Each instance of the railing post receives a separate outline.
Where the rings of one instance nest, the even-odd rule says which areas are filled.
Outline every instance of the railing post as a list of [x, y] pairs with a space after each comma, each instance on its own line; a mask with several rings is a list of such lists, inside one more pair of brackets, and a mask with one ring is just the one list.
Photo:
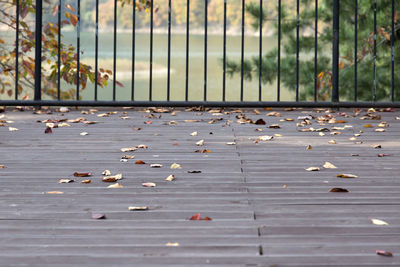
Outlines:
[[334, 0], [333, 3], [333, 25], [332, 46], [333, 50], [332, 57], [332, 102], [334, 103], [338, 103], [339, 101], [339, 7], [339, 0]]
[[35, 34], [35, 78], [34, 99], [36, 101], [40, 101], [41, 99], [41, 65], [42, 59], [41, 61], [42, 55], [41, 56], [42, 44], [42, 0], [36, 0], [36, 13]]

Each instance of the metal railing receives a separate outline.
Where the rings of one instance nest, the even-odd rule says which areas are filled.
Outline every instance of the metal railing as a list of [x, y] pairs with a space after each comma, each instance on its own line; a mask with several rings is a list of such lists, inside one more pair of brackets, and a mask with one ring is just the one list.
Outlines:
[[[244, 101], [244, 86], [245, 35], [246, 5], [245, 0], [241, 0], [241, 24], [240, 35], [241, 39], [240, 58], [241, 65], [240, 72], [240, 101], [227, 101], [226, 97], [227, 93], [226, 79], [227, 73], [227, 4], [228, 0], [223, 0], [223, 40], [222, 63], [222, 83], [218, 89], [222, 89], [222, 101], [208, 101], [207, 90], [208, 81], [207, 72], [208, 44], [208, 0], [204, 0], [204, 50], [203, 99], [189, 100], [189, 92], [190, 30], [190, 0], [187, 0], [186, 13], [185, 76], [184, 101], [171, 101], [171, 44], [172, 0], [168, 0], [167, 49], [167, 87], [166, 99], [162, 101], [153, 101], [153, 67], [154, 5], [152, 0], [149, 8], [150, 18], [149, 69], [148, 100], [135, 100], [135, 51], [136, 23], [133, 23], [132, 32], [132, 59], [131, 98], [124, 100], [116, 100], [116, 92], [117, 32], [117, 0], [114, 0], [113, 49], [113, 66], [112, 101], [98, 100], [98, 72], [99, 44], [98, 40], [99, 28], [99, 1], [96, 0], [95, 13], [95, 70], [94, 96], [93, 100], [80, 100], [80, 83], [76, 82], [76, 100], [63, 100], [61, 96], [60, 58], [61, 14], [62, 0], [59, 0], [58, 17], [58, 70], [57, 97], [53, 100], [42, 100], [41, 80], [42, 74], [42, 0], [36, 0], [35, 38], [36, 42], [35, 51], [34, 100], [20, 100], [18, 93], [18, 88], [19, 16], [19, 0], [16, 0], [16, 29], [15, 100], [0, 100], [0, 105], [58, 105], [81, 106], [188, 106], [192, 105], [211, 106], [252, 106], [256, 107], [269, 106], [340, 107], [369, 107], [373, 106], [390, 107], [400, 107], [400, 103], [395, 98], [395, 89], [399, 87], [395, 82], [395, 17], [395, 0], [391, 0], [392, 6], [390, 39], [391, 45], [391, 101], [385, 102], [377, 101], [377, 0], [373, 1], [373, 11], [374, 16], [372, 53], [373, 59], [373, 72], [371, 76], [373, 80], [372, 101], [358, 102], [358, 84], [357, 80], [358, 52], [357, 34], [358, 24], [358, 0], [354, 0], [355, 9], [354, 14], [354, 97], [353, 101], [340, 101], [340, 93], [339, 74], [340, 70], [339, 35], [340, 31], [339, 24], [340, 11], [339, 0], [333, 0], [332, 11], [332, 88], [330, 101], [318, 101], [317, 93], [318, 59], [318, 0], [315, 0], [314, 45], [314, 92], [313, 101], [300, 101], [299, 95], [300, 63], [300, 0], [296, 1], [296, 30], [295, 101], [281, 101], [281, 68], [282, 46], [282, 5], [281, 0], [277, 0], [277, 54], [276, 101], [263, 101], [262, 95], [263, 81], [263, 0], [259, 1], [260, 10], [259, 19], [258, 84], [258, 101]], [[77, 34], [76, 43], [77, 51], [80, 51], [80, 0], [77, 0]], [[77, 69], [80, 69], [80, 52], [76, 52], [76, 59]], [[136, 12], [135, 5], [133, 5], [132, 20], [136, 22]], [[80, 81], [80, 71], [76, 72], [76, 81]]]

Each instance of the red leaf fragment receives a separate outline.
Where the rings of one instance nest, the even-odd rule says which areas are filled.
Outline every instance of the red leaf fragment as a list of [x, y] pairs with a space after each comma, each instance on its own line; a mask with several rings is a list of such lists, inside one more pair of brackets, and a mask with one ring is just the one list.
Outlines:
[[213, 220], [209, 217], [207, 217], [201, 218], [201, 215], [202, 214], [198, 213], [194, 215], [188, 220], [205, 220], [210, 221]]
[[146, 124], [152, 124], [152, 121], [150, 120], [143, 122]]
[[134, 163], [136, 164], [146, 164], [144, 161], [140, 160], [139, 160]]
[[47, 127], [44, 132], [46, 134], [52, 134], [52, 130], [51, 127]]
[[376, 254], [381, 256], [392, 257], [393, 257], [393, 254], [390, 252], [382, 250], [376, 250]]
[[391, 156], [391, 154], [378, 154], [378, 157], [384, 157]]
[[90, 172], [80, 173], [76, 172], [75, 171], [73, 175], [76, 177], [88, 177], [92, 175]]
[[105, 214], [100, 214], [102, 213], [96, 214], [97, 213], [91, 215], [92, 219], [106, 219], [106, 218]]

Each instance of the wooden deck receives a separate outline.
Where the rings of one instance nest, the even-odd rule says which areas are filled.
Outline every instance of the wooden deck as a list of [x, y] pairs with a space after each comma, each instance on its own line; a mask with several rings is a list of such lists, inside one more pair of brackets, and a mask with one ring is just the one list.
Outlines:
[[[328, 113], [324, 111], [299, 109], [292, 111], [273, 109], [282, 116], [265, 116], [272, 111], [259, 109], [260, 115], [246, 109], [244, 115], [253, 120], [264, 119], [268, 125], [238, 124], [235, 110], [224, 110], [221, 115], [215, 112], [177, 110], [173, 113], [147, 113], [140, 109], [102, 109], [94, 114], [81, 114], [81, 109], [67, 113], [35, 114], [30, 111], [16, 112], [8, 109], [1, 120], [15, 121], [0, 129], [0, 165], [6, 166], [0, 170], [0, 266], [274, 266], [400, 266], [400, 127], [399, 112], [377, 112], [372, 114], [383, 116], [378, 120], [360, 120], [367, 110], [354, 117], [354, 110], [339, 110], [351, 116], [345, 118], [342, 113]], [[54, 128], [52, 134], [45, 134], [45, 123], [36, 122], [48, 119], [75, 119], [79, 117], [99, 123], [91, 124], [66, 122], [72, 126]], [[298, 117], [308, 115], [318, 116], [331, 115], [348, 122], [321, 125], [314, 119], [306, 127], [297, 127]], [[124, 178], [119, 181], [123, 188], [107, 188], [110, 183], [101, 182], [102, 173], [107, 168], [114, 174], [122, 173]], [[320, 137], [318, 132], [304, 132], [299, 130], [311, 127], [330, 129]], [[187, 219], [197, 213], [210, 217], [211, 221], [192, 221]], [[119, 149], [145, 144], [149, 148], [123, 153]], [[73, 177], [73, 172], [91, 172], [94, 176], [87, 178]], [[148, 206], [148, 211], [128, 211], [128, 206]], [[385, 132], [374, 132], [383, 120], [389, 124]], [[279, 134], [270, 141], [256, 141], [260, 136]], [[347, 188], [348, 193], [329, 193], [333, 187]], [[336, 178], [337, 174], [352, 173], [359, 178]], [[383, 250], [393, 253], [393, 257], [376, 255], [376, 250]], [[381, 219], [389, 224], [381, 226], [373, 224], [370, 219]], [[105, 213], [106, 219], [92, 219], [92, 213]], [[59, 178], [75, 179], [74, 183], [58, 184]], [[151, 188], [141, 187], [143, 182], [154, 182], [158, 186]], [[337, 169], [322, 168], [325, 160], [335, 165]], [[122, 155], [135, 155], [127, 162], [120, 162]], [[118, 110], [118, 114], [102, 117], [97, 115]], [[173, 173], [176, 179], [170, 183], [163, 179]], [[305, 171], [305, 167], [321, 167], [320, 171]], [[169, 169], [172, 163], [180, 164], [182, 169]], [[355, 140], [348, 140], [360, 131], [364, 132]], [[162, 164], [163, 168], [151, 168], [149, 164]], [[267, 128], [277, 122], [281, 129]], [[203, 147], [195, 144], [201, 139], [205, 140]], [[92, 179], [89, 185], [80, 182], [85, 179]], [[139, 159], [148, 164], [134, 164]], [[329, 144], [328, 140], [336, 140], [337, 144]], [[280, 121], [290, 117], [295, 121]], [[306, 145], [312, 145], [312, 150], [306, 150]], [[371, 148], [380, 143], [381, 149]], [[50, 194], [54, 190], [64, 194]], [[346, 126], [343, 130], [331, 128]], [[199, 136], [190, 136], [196, 130]], [[10, 132], [9, 127], [19, 128]], [[342, 132], [336, 136], [331, 132]], [[383, 157], [377, 154], [391, 154]]]

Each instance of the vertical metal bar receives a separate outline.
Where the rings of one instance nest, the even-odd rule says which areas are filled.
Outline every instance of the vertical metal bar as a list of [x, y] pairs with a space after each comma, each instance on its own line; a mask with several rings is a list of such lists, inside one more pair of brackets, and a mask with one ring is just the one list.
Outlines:
[[16, 59], [15, 72], [15, 100], [18, 100], [18, 89], [19, 71], [19, 2], [20, 4], [19, 0], [16, 0], [16, 40], [15, 45], [16, 43], [15, 54]]
[[339, 0], [334, 0], [333, 5], [333, 24], [332, 55], [332, 102], [337, 103], [339, 102], [339, 11], [340, 7], [339, 4]]
[[41, 99], [41, 67], [42, 63], [41, 59], [42, 43], [42, 0], [36, 0], [36, 7], [35, 28], [35, 81], [34, 100], [36, 101], [40, 101]]
[[263, 18], [263, 0], [260, 0], [260, 12], [259, 17], [260, 15], [259, 22], [259, 63], [259, 87], [258, 100], [261, 101], [262, 101], [262, 40]]
[[354, 18], [355, 23], [354, 30], [355, 35], [354, 50], [354, 102], [357, 102], [358, 98], [358, 0], [355, 0], [355, 15], [354, 13], [355, 19]]
[[394, 91], [395, 85], [395, 71], [394, 73], [395, 67], [395, 62], [394, 43], [394, 39], [395, 31], [394, 27], [395, 13], [395, 9], [394, 0], [392, 0], [392, 10], [391, 33], [391, 101], [394, 102], [395, 100], [395, 95]]
[[58, 48], [57, 55], [57, 100], [60, 101], [61, 97], [60, 98], [61, 92], [61, 13], [62, 5], [61, 0], [59, 0], [58, 5], [58, 37], [57, 44]]
[[151, 1], [150, 8], [150, 66], [149, 85], [149, 101], [152, 101], [152, 83], [153, 65], [153, 15], [154, 17], [153, 2], [155, 1]]
[[318, 0], [315, 0], [315, 29], [314, 36], [315, 34], [314, 41], [314, 102], [317, 102], [318, 98], [317, 92], [318, 72]]
[[375, 103], [376, 99], [377, 79], [377, 4], [376, 0], [374, 0], [373, 9], [374, 7], [374, 33], [373, 56], [373, 76], [373, 100]]
[[79, 100], [80, 96], [79, 94], [80, 86], [80, 0], [78, 0], [77, 6], [78, 4], [77, 11], [77, 20], [78, 18], [77, 25], [77, 63], [76, 86], [76, 100]]
[[299, 100], [299, 48], [300, 50], [299, 43], [299, 37], [300, 21], [300, 17], [299, 19], [300, 13], [300, 4], [299, 0], [297, 0], [296, 11], [296, 102], [300, 101]]
[[134, 101], [134, 97], [135, 81], [135, 57], [136, 33], [135, 34], [136, 26], [136, 3], [137, 2], [133, 1], [132, 19], [133, 23], [132, 28], [132, 65], [131, 84], [131, 101]]
[[224, 0], [224, 15], [223, 42], [223, 83], [222, 100], [225, 101], [226, 101], [226, 37], [227, 19], [227, 0]]
[[112, 98], [114, 102], [116, 99], [116, 63], [117, 45], [117, 0], [114, 0], [114, 22], [113, 35], [114, 33], [113, 40], [113, 98]]
[[167, 101], [170, 101], [170, 74], [171, 56], [171, 0], [169, 0], [168, 3], [168, 60], [167, 67], [168, 71], [167, 78]]
[[203, 90], [204, 95], [203, 97], [204, 101], [207, 101], [207, 42], [208, 18], [208, 0], [205, 0], [205, 8], [204, 12], [205, 18], [204, 25], [205, 29], [204, 36], [204, 92]]
[[280, 99], [280, 88], [281, 76], [280, 78], [281, 72], [280, 74], [281, 68], [281, 0], [278, 0], [278, 47], [277, 72], [277, 100], [279, 103]]
[[189, 31], [190, 13], [190, 0], [187, 0], [187, 9], [186, 14], [187, 18], [186, 25], [186, 64], [185, 83], [185, 101], [188, 101], [188, 87], [189, 69]]
[[245, 12], [245, 0], [242, 0], [242, 15], [241, 34], [241, 74], [240, 93], [240, 101], [243, 101], [244, 91], [244, 38]]
[[94, 95], [94, 100], [97, 101], [98, 97], [98, 55], [98, 26], [99, 4], [99, 0], [96, 0], [95, 5], [96, 5], [95, 8], [95, 76]]

